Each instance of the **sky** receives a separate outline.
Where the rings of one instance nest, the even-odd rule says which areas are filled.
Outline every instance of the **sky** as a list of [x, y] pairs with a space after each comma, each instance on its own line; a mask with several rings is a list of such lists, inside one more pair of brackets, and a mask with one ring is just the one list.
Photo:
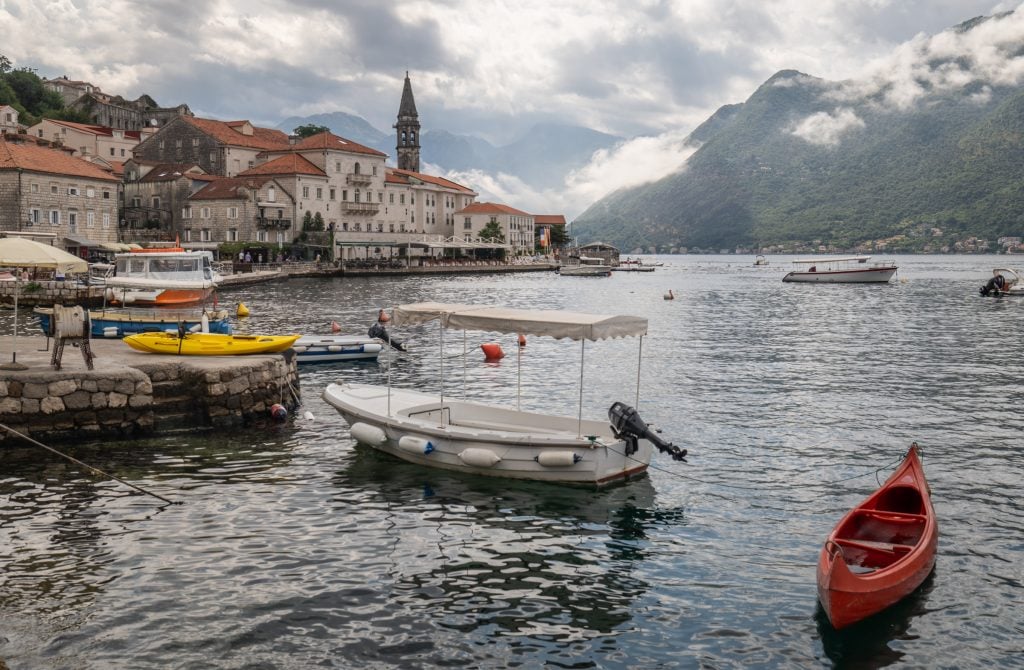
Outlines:
[[[144, 92], [166, 107], [186, 103], [197, 116], [226, 120], [247, 119], [272, 128], [287, 117], [341, 111], [361, 116], [382, 131], [392, 132], [405, 74], [410, 73], [422, 129], [480, 136], [498, 145], [507, 144], [538, 121], [579, 125], [627, 138], [616, 150], [596, 154], [591, 162], [547, 189], [531, 189], [509, 175], [476, 173], [446, 174], [490, 199], [535, 212], [564, 212], [570, 219], [609, 191], [654, 179], [681, 168], [694, 148], [684, 145], [685, 136], [722, 105], [744, 101], [775, 72], [788, 68], [831, 81], [868, 81], [903, 65], [924, 40], [970, 18], [1016, 9], [1021, 1], [967, 0], [489, 0], [141, 0], [0, 0], [0, 51], [18, 67], [30, 67], [43, 77], [69, 76], [133, 100]], [[839, 106], [835, 114], [809, 121], [799, 132], [837, 142], [842, 128], [859, 122]]]

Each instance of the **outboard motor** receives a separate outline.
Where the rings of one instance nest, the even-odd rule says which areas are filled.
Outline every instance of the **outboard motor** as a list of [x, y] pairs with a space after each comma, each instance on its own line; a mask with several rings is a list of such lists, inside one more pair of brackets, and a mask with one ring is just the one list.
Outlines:
[[991, 293], [994, 293], [997, 297], [1001, 295], [1001, 291], [1004, 289], [1006, 281], [1004, 277], [1000, 274], [996, 274], [983, 286], [978, 290], [982, 296], [987, 296]]
[[407, 349], [403, 342], [392, 338], [383, 325], [379, 322], [372, 325], [368, 331], [368, 336], [371, 337], [383, 340], [399, 351], [406, 352]]
[[615, 437], [623, 440], [627, 443], [626, 454], [632, 454], [638, 450], [638, 439], [646, 439], [662, 452], [670, 455], [675, 460], [684, 461], [687, 451], [661, 439], [642, 419], [636, 410], [622, 402], [615, 402], [610, 408], [608, 414]]

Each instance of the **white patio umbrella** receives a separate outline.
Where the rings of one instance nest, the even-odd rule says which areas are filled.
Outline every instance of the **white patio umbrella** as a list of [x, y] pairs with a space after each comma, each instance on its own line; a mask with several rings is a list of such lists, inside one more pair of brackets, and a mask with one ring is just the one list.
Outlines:
[[[88, 272], [88, 264], [85, 260], [55, 247], [24, 238], [12, 237], [0, 238], [0, 266], [13, 266], [19, 268], [37, 268], [54, 269], [64, 273]], [[0, 365], [0, 369], [24, 369], [28, 367], [16, 362], [17, 347], [18, 301], [21, 280], [16, 273], [15, 286], [15, 312], [13, 350], [11, 363]]]

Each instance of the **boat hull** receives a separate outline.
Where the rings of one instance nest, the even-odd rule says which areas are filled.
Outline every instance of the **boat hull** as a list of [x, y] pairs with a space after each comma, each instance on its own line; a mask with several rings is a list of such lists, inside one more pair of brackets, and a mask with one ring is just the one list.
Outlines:
[[638, 440], [636, 453], [626, 455], [627, 445], [613, 435], [607, 422], [583, 420], [581, 431], [578, 419], [505, 409], [487, 405], [445, 399], [443, 410], [438, 396], [404, 389], [390, 389], [386, 387], [352, 384], [331, 384], [322, 395], [349, 424], [353, 438], [358, 442], [411, 463], [468, 474], [600, 487], [642, 476], [648, 468], [653, 448], [647, 440]]
[[882, 268], [871, 268], [828, 271], [793, 271], [784, 276], [783, 282], [822, 283], [886, 283], [890, 281], [897, 271], [897, 267], [884, 267]]
[[179, 355], [205, 355], [212, 356], [278, 353], [287, 349], [301, 336], [297, 335], [279, 336], [257, 335], [229, 335], [196, 333], [188, 334], [181, 338], [175, 333], [158, 332], [156, 333], [141, 333], [125, 337], [123, 341], [134, 349], [149, 353]]
[[[192, 311], [188, 312], [181, 312], [170, 310], [89, 310], [91, 335], [97, 338], [118, 338], [137, 333], [162, 331], [167, 332], [177, 332], [180, 324], [189, 332], [202, 328], [202, 313]], [[209, 333], [231, 334], [232, 330], [226, 310], [206, 312]], [[40, 326], [44, 333], [49, 333], [52, 308], [37, 308], [35, 312], [40, 320]]]
[[563, 276], [610, 276], [612, 269], [610, 266], [563, 266], [559, 269], [559, 273]]
[[926, 481], [915, 447], [911, 447], [904, 462], [878, 490], [844, 516], [830, 534], [819, 556], [817, 571], [818, 598], [834, 628], [843, 629], [886, 609], [913, 593], [934, 569], [938, 538], [937, 524]]
[[109, 304], [142, 307], [174, 307], [198, 305], [202, 304], [210, 299], [215, 289], [211, 287], [199, 289], [168, 289], [158, 290], [136, 289], [121, 289], [107, 288], [107, 297]]
[[349, 336], [305, 336], [298, 339], [292, 346], [296, 353], [296, 360], [298, 364], [315, 363], [326, 363], [359, 360], [376, 360], [383, 347], [382, 341], [372, 338]]

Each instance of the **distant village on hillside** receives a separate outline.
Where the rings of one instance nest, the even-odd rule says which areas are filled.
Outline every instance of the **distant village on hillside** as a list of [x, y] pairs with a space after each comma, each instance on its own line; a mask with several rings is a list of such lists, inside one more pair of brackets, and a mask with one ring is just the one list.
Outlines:
[[164, 108], [145, 95], [134, 101], [106, 94], [92, 84], [63, 77], [43, 80], [44, 87], [60, 96], [68, 108], [86, 114], [92, 124], [45, 118], [28, 128], [20, 123], [17, 108], [0, 104], [0, 233], [32, 237], [53, 243], [86, 259], [123, 249], [125, 245], [176, 242], [188, 249], [209, 250], [232, 256], [243, 250], [297, 257], [342, 260], [404, 256], [476, 256], [501, 258], [548, 253], [565, 240], [566, 218], [560, 214], [533, 214], [504, 203], [478, 202], [474, 188], [420, 171], [420, 122], [407, 72], [397, 114], [395, 166], [387, 165], [389, 155], [316, 127], [296, 136], [247, 122], [197, 118], [185, 104]]

